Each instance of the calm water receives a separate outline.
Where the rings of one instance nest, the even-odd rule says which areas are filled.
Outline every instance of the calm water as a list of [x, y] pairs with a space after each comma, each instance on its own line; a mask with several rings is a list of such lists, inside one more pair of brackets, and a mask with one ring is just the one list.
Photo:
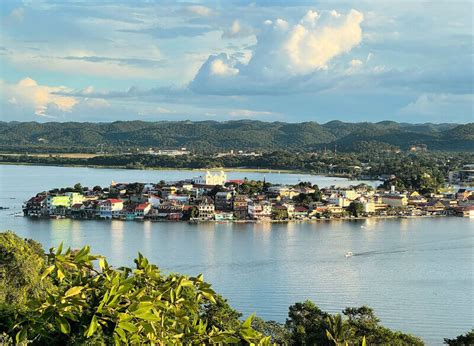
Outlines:
[[[229, 299], [232, 305], [246, 314], [254, 312], [265, 318], [284, 322], [289, 304], [309, 298], [323, 309], [336, 313], [347, 306], [370, 305], [385, 325], [421, 336], [429, 344], [442, 344], [442, 337], [453, 337], [470, 329], [474, 324], [473, 286], [474, 282], [474, 221], [466, 218], [410, 219], [372, 221], [297, 223], [288, 224], [204, 224], [104, 221], [32, 220], [11, 215], [21, 209], [23, 200], [38, 191], [81, 182], [85, 185], [107, 184], [111, 181], [143, 181], [174, 180], [193, 177], [198, 172], [180, 171], [141, 171], [50, 167], [0, 166], [0, 204], [13, 209], [0, 211], [1, 229], [11, 229], [24, 237], [36, 239], [47, 248], [62, 242], [75, 248], [89, 243], [95, 253], [105, 254], [114, 265], [130, 265], [138, 250], [165, 270], [194, 274], [202, 273], [217, 291]], [[339, 179], [302, 175], [278, 174], [265, 174], [267, 181], [285, 183], [297, 183], [299, 178], [323, 185], [348, 183]], [[228, 173], [230, 178], [264, 178], [259, 173]], [[351, 250], [355, 256], [346, 260], [343, 254]]]

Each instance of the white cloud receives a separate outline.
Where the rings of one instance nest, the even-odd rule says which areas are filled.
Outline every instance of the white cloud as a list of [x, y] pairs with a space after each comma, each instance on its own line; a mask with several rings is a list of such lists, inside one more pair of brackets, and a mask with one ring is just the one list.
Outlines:
[[290, 65], [287, 65], [291, 73], [298, 74], [305, 74], [316, 69], [326, 68], [327, 63], [336, 56], [349, 51], [360, 43], [362, 38], [362, 31], [360, 24], [363, 20], [363, 14], [355, 10], [351, 10], [342, 23], [334, 26], [328, 26], [316, 28], [309, 27], [302, 24], [295, 25], [289, 33], [282, 47], [283, 53], [287, 55]]
[[252, 27], [246, 23], [243, 23], [242, 21], [235, 19], [229, 27], [224, 30], [222, 37], [225, 38], [241, 38], [249, 36], [254, 34], [254, 31]]
[[[283, 89], [283, 84], [311, 74], [319, 70], [323, 71], [328, 69], [329, 62], [334, 58], [349, 51], [360, 43], [362, 39], [362, 30], [360, 25], [363, 20], [363, 14], [355, 10], [351, 10], [346, 16], [340, 15], [336, 17], [329, 12], [325, 11], [321, 15], [310, 9], [295, 25], [281, 18], [274, 20], [268, 20], [263, 23], [257, 36], [257, 43], [251, 47], [251, 58], [247, 61], [223, 54], [209, 56], [208, 60], [203, 64], [191, 84], [191, 88], [197, 92], [224, 94], [234, 92], [240, 88], [249, 90], [264, 89], [268, 92], [270, 86], [274, 86], [279, 83]], [[241, 28], [239, 22], [234, 22], [230, 31], [237, 33]], [[222, 76], [233, 78], [223, 82]]]
[[65, 92], [69, 90], [65, 87], [61, 86], [57, 87], [53, 87], [44, 85], [40, 85], [34, 80], [28, 77], [21, 80], [16, 84], [9, 84], [3, 81], [0, 84], [4, 99], [7, 99], [9, 104], [17, 108], [22, 108], [28, 111], [34, 112], [34, 115], [46, 117], [52, 115], [48, 114], [50, 110], [64, 112], [70, 112], [78, 102], [76, 98], [69, 96], [56, 95], [55, 92]]
[[304, 25], [309, 24], [307, 25], [313, 26], [315, 25], [318, 18], [319, 18], [319, 14], [315, 11], [311, 10], [309, 10], [301, 20], [300, 22]]
[[232, 67], [227, 64], [221, 59], [216, 59], [211, 62], [210, 67], [210, 74], [212, 75], [225, 76], [230, 76], [235, 75], [239, 73], [239, 69]]
[[209, 8], [204, 6], [198, 5], [191, 5], [193, 6], [188, 6], [186, 9], [190, 12], [197, 15], [202, 16], [208, 16], [212, 14], [212, 10]]
[[358, 59], [352, 59], [349, 63], [349, 67], [346, 71], [347, 74], [351, 74], [360, 71], [364, 63], [362, 60]]

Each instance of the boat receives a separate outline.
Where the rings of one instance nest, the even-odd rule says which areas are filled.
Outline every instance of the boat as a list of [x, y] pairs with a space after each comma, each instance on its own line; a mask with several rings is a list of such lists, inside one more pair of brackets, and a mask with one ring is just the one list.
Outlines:
[[354, 254], [350, 251], [348, 252], [346, 252], [345, 257], [347, 258], [348, 257], [352, 257], [353, 255]]

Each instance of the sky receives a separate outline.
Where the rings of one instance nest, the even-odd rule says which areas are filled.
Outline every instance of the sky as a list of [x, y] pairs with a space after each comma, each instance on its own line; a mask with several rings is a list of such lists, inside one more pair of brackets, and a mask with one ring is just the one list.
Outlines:
[[106, 122], [120, 120], [200, 120], [222, 121], [244, 119], [291, 122], [315, 121], [321, 123], [336, 120], [351, 122], [389, 120], [414, 123], [464, 123], [474, 121], [474, 79], [473, 32], [474, 2], [450, 0], [416, 1], [363, 0], [355, 1], [217, 1], [188, 2], [156, 1], [15, 1], [5, 0], [0, 3], [0, 121], [79, 121]]

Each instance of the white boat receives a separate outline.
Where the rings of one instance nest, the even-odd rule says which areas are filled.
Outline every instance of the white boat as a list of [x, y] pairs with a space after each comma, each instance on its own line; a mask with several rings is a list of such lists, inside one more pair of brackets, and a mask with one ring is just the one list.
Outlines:
[[348, 257], [352, 257], [353, 255], [354, 254], [350, 251], [348, 252], [346, 252], [345, 257], [347, 258]]

